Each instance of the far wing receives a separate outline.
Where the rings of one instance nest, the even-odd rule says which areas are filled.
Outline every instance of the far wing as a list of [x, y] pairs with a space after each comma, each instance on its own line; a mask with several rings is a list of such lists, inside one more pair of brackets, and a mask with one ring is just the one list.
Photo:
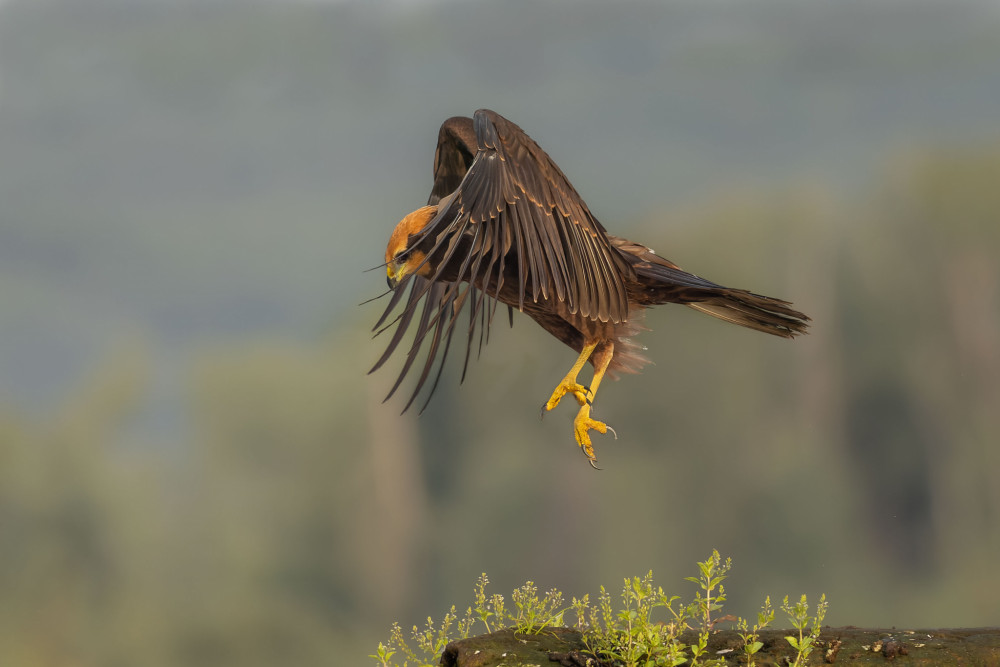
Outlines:
[[432, 205], [437, 204], [441, 199], [455, 191], [462, 182], [478, 151], [477, 142], [472, 119], [467, 117], [453, 117], [448, 119], [441, 125], [434, 160], [434, 183], [427, 204]]

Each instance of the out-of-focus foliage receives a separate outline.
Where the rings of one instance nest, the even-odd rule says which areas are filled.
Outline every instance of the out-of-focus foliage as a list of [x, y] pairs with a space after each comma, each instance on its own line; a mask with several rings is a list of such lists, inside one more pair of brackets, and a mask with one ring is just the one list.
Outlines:
[[[527, 580], [576, 592], [652, 568], [670, 581], [713, 547], [734, 557], [728, 608], [747, 616], [766, 594], [829, 594], [832, 624], [983, 625], [996, 622], [996, 563], [1000, 561], [1000, 244], [1000, 145], [993, 144], [1000, 88], [993, 14], [973, 1], [897, 15], [856, 2], [795, 11], [779, 2], [749, 2], [734, 16], [697, 4], [636, 3], [630, 12], [543, 4], [539, 14], [445, 4], [407, 10], [294, 4], [10, 1], [0, 6], [0, 656], [1, 665], [254, 665], [359, 663], [395, 619], [408, 626], [468, 596], [468, 583], [487, 570], [501, 591]], [[677, 306], [649, 311], [642, 339], [656, 365], [603, 387], [595, 410], [621, 437], [596, 442], [603, 472], [594, 473], [572, 443], [569, 409], [537, 420], [538, 409], [575, 356], [522, 316], [510, 331], [499, 325], [463, 387], [450, 367], [425, 415], [397, 416], [402, 402], [381, 403], [393, 370], [364, 375], [385, 342], [368, 340], [379, 306], [355, 307], [384, 283], [375, 265], [391, 224], [425, 199], [437, 122], [488, 105], [518, 121], [553, 154], [605, 224], [710, 279], [792, 300], [815, 320], [811, 335], [789, 342], [730, 327]], [[524, 40], [505, 50], [469, 25]]]
[[[621, 440], [598, 443], [605, 471], [593, 473], [574, 449], [566, 414], [535, 422], [539, 398], [570, 359], [526, 321], [497, 337], [460, 391], [449, 381], [424, 417], [396, 417], [397, 403], [380, 404], [389, 377], [364, 377], [371, 345], [362, 326], [345, 326], [321, 344], [271, 340], [207, 349], [184, 370], [193, 428], [184, 447], [135, 446], [128, 432], [146, 397], [142, 350], [123, 351], [102, 363], [57, 412], [41, 421], [6, 413], [0, 421], [2, 489], [0, 662], [27, 665], [70, 660], [103, 665], [142, 656], [145, 664], [320, 664], [336, 651], [361, 645], [399, 615], [411, 620], [463, 591], [468, 572], [486, 563], [505, 581], [529, 572], [542, 581], [583, 586], [642, 562], [675, 569], [701, 544], [718, 544], [738, 554], [731, 606], [763, 591], [803, 586], [831, 592], [838, 621], [944, 624], [985, 623], [996, 599], [980, 582], [993, 576], [1000, 502], [994, 479], [1000, 374], [993, 340], [1000, 334], [993, 223], [973, 217], [997, 198], [987, 172], [1000, 179], [1000, 150], [927, 155], [896, 173], [864, 210], [845, 211], [816, 196], [730, 203], [685, 226], [676, 247], [719, 249], [704, 262], [706, 274], [753, 272], [766, 291], [793, 296], [817, 318], [813, 335], [793, 343], [756, 337], [673, 308], [650, 314], [648, 340], [657, 366], [606, 388], [600, 413], [619, 428]], [[967, 170], [981, 176], [982, 188], [952, 176]], [[839, 228], [826, 224], [829, 215], [856, 221]]]

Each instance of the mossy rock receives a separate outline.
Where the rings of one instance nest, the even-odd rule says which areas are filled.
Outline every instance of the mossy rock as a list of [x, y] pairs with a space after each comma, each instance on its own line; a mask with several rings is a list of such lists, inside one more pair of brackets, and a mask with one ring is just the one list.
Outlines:
[[535, 665], [546, 667], [557, 664], [549, 656], [583, 650], [582, 636], [580, 632], [566, 628], [548, 628], [538, 633], [517, 633], [510, 629], [502, 630], [494, 633], [452, 642], [445, 649], [440, 662], [443, 667], [489, 667], [493, 666], [520, 667]]
[[[807, 664], [881, 665], [898, 660], [901, 665], [924, 667], [958, 665], [965, 667], [1000, 667], [1000, 628], [920, 630], [866, 629], [849, 626], [840, 628], [824, 628]], [[442, 667], [527, 667], [531, 665], [542, 667], [561, 665], [565, 667], [612, 667], [615, 663], [598, 659], [588, 653], [578, 631], [565, 628], [550, 628], [538, 633], [516, 633], [511, 629], [453, 642], [446, 647], [441, 660]], [[758, 667], [786, 667], [794, 658], [794, 652], [785, 637], [792, 633], [787, 630], [764, 630], [758, 636], [764, 647], [754, 656]], [[733, 630], [713, 632], [708, 643], [708, 657], [725, 659], [728, 665], [746, 665], [746, 659], [742, 652], [743, 641]], [[691, 645], [698, 637], [690, 632], [681, 636], [680, 641]]]

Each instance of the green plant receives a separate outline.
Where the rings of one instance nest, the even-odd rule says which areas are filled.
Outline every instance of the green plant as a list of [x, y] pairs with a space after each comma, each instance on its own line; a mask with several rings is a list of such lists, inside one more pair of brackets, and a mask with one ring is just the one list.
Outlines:
[[700, 629], [697, 642], [691, 646], [692, 658], [691, 666], [697, 665], [706, 652], [709, 635], [715, 624], [712, 619], [712, 612], [721, 610], [726, 599], [725, 590], [721, 584], [732, 565], [731, 560], [722, 561], [718, 551], [714, 550], [706, 561], [697, 563], [700, 571], [700, 576], [694, 577], [686, 577], [685, 580], [698, 584], [701, 590], [696, 591], [695, 598], [689, 606], [690, 616], [700, 619]]
[[390, 661], [395, 652], [390, 648], [386, 646], [380, 641], [376, 653], [368, 656], [376, 660], [384, 667], [389, 667], [393, 664]]
[[[666, 595], [661, 587], [653, 588], [651, 570], [644, 578], [625, 579], [622, 595], [622, 610], [614, 613], [610, 595], [602, 585], [599, 600], [599, 621], [596, 609], [592, 616], [591, 630], [584, 637], [584, 642], [595, 656], [615, 659], [629, 666], [677, 666], [687, 661], [686, 646], [679, 641], [679, 634], [686, 626], [686, 608], [675, 609], [674, 605], [679, 598]], [[652, 622], [652, 613], [659, 608], [665, 609], [671, 617], [665, 624]]]
[[768, 595], [757, 617], [757, 623], [750, 630], [747, 619], [739, 618], [737, 622], [737, 631], [743, 642], [743, 651], [747, 661], [747, 667], [755, 667], [754, 655], [764, 646], [759, 640], [759, 631], [767, 626], [773, 621], [775, 614]]
[[511, 617], [516, 628], [516, 632], [536, 634], [553, 625], [562, 625], [564, 611], [562, 593], [554, 589], [549, 591], [540, 599], [537, 594], [538, 590], [533, 581], [529, 581], [512, 593], [512, 601], [517, 610], [516, 615]]
[[589, 602], [589, 594], [585, 594], [581, 599], [574, 597], [572, 598], [571, 607], [574, 611], [576, 615], [576, 624], [573, 626], [578, 630], [583, 631], [589, 627], [589, 623], [588, 619], [591, 609]]
[[[562, 624], [564, 612], [562, 594], [559, 590], [552, 589], [539, 599], [537, 588], [533, 582], [529, 581], [513, 592], [511, 598], [517, 611], [513, 616], [506, 612], [504, 596], [500, 594], [487, 595], [485, 589], [489, 582], [488, 577], [484, 572], [477, 582], [475, 589], [475, 605], [467, 611], [467, 615], [471, 620], [473, 613], [483, 624], [488, 633], [508, 627], [507, 621], [512, 621], [516, 632], [537, 634], [549, 626]], [[573, 604], [575, 609], [580, 603], [574, 597]]]
[[[698, 584], [701, 590], [696, 592], [695, 597], [691, 604], [692, 614], [700, 617], [702, 630], [711, 630], [714, 625], [711, 618], [712, 612], [720, 610], [726, 599], [724, 588], [721, 583], [727, 576], [727, 572], [731, 569], [732, 563], [729, 557], [723, 563], [717, 550], [713, 550], [712, 554], [706, 561], [697, 563], [700, 571], [700, 577], [686, 577], [685, 580]], [[713, 593], [717, 588], [718, 590], [713, 600]]]
[[798, 632], [798, 636], [785, 636], [786, 640], [798, 652], [791, 667], [799, 667], [806, 664], [806, 660], [815, 647], [828, 604], [823, 593], [817, 606], [815, 617], [810, 617], [807, 597], [804, 593], [796, 604], [790, 604], [787, 595], [784, 599], [781, 608], [788, 616], [793, 626]]
[[[488, 634], [506, 627], [507, 616], [505, 610], [504, 598], [502, 594], [496, 593], [487, 598], [485, 589], [489, 582], [487, 575], [483, 572], [477, 582], [475, 589], [475, 613], [483, 624]], [[489, 619], [493, 619], [492, 626]]]

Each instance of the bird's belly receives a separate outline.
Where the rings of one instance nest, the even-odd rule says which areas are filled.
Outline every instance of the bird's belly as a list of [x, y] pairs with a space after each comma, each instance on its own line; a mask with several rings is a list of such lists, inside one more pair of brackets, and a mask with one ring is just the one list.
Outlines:
[[[604, 322], [584, 316], [572, 310], [570, 304], [556, 296], [553, 289], [548, 289], [549, 295], [539, 294], [535, 300], [530, 285], [525, 290], [522, 304], [521, 296], [516, 284], [512, 282], [505, 282], [500, 291], [499, 301], [522, 311], [538, 323], [541, 327], [578, 352], [587, 344], [597, 341], [612, 340], [616, 338], [619, 326], [610, 322]], [[495, 290], [489, 289], [488, 294], [495, 295]]]

